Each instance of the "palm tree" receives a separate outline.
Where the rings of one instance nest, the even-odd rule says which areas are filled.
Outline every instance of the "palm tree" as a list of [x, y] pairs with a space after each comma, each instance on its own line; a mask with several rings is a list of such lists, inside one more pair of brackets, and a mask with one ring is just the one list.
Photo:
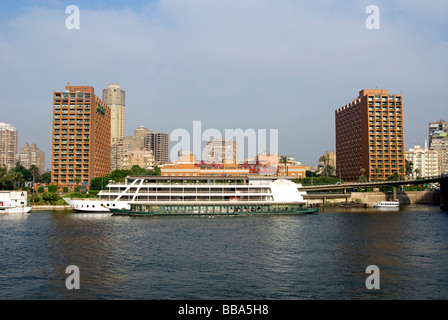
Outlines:
[[366, 182], [367, 180], [364, 174], [364, 172], [367, 170], [364, 168], [362, 168], [360, 169], [361, 175], [359, 178], [359, 181], [362, 182]]
[[288, 161], [288, 156], [281, 156], [280, 161], [280, 163], [284, 164], [285, 168], [286, 176], [290, 175], [288, 173], [288, 169], [287, 165]]
[[80, 181], [79, 175], [78, 177], [77, 175], [74, 179], [75, 187], [76, 191], [78, 189], [78, 185]]
[[379, 167], [375, 167], [374, 171], [376, 175], [376, 181], [380, 180], [377, 178], [379, 178], [378, 175], [380, 171], [380, 168]]
[[34, 183], [35, 185], [36, 178], [39, 174], [39, 169], [36, 165], [32, 164], [29, 169], [30, 173], [31, 172], [33, 179], [33, 189], [34, 187]]
[[422, 171], [418, 168], [415, 169], [416, 177], [417, 178], [421, 177], [419, 176], [421, 172]]
[[21, 179], [23, 176], [23, 174], [24, 173], [16, 171], [18, 172], [14, 172], [13, 171], [12, 176], [14, 183], [14, 184], [18, 189], [20, 186]]

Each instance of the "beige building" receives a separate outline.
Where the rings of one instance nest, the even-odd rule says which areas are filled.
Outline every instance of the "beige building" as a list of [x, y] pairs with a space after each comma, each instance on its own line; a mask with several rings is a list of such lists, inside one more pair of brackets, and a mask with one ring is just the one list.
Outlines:
[[223, 163], [228, 164], [237, 163], [239, 154], [237, 141], [230, 139], [220, 138], [222, 139], [214, 139], [207, 142], [204, 149], [204, 160], [209, 163]]
[[125, 109], [125, 90], [120, 89], [120, 85], [116, 83], [108, 84], [108, 88], [103, 88], [103, 94], [102, 99], [105, 104], [108, 105], [111, 111], [111, 144], [113, 144], [118, 140], [124, 138], [124, 131]]
[[247, 161], [243, 163], [234, 163], [230, 164], [222, 163], [207, 163], [200, 161], [195, 161], [193, 153], [183, 153], [180, 161], [176, 161], [172, 163], [168, 163], [161, 167], [161, 176], [238, 176], [259, 175], [276, 177], [287, 176], [294, 178], [304, 178], [306, 175], [306, 167], [293, 160], [285, 166], [278, 163], [278, 155], [268, 155], [264, 154], [260, 155], [260, 162]]
[[10, 124], [4, 122], [0, 122], [0, 166], [5, 166], [8, 171], [15, 166], [17, 150], [18, 140], [18, 133], [17, 129]]
[[436, 151], [438, 154], [439, 160], [439, 167], [440, 173], [448, 173], [448, 124], [445, 120], [441, 119], [441, 120], [429, 123], [429, 148]]
[[135, 148], [143, 149], [148, 150], [152, 150], [151, 145], [151, 135], [153, 132], [152, 130], [147, 128], [143, 126], [139, 126], [138, 128], [134, 129], [134, 144]]
[[25, 143], [22, 148], [21, 148], [17, 158], [18, 162], [26, 168], [29, 169], [31, 165], [35, 165], [39, 170], [40, 175], [45, 172], [45, 153], [39, 149], [35, 143], [31, 144]]
[[155, 161], [154, 156], [152, 150], [132, 150], [125, 155], [127, 156], [123, 156], [121, 169], [128, 170], [130, 170], [134, 165], [138, 165], [141, 168], [148, 170], [153, 170]]
[[440, 174], [439, 165], [439, 160], [438, 153], [434, 150], [429, 149], [420, 147], [418, 144], [413, 147], [405, 152], [406, 160], [407, 160], [413, 163], [413, 171], [411, 176], [412, 178], [436, 176]]
[[[143, 168], [154, 167], [154, 165], [160, 165], [169, 161], [168, 151], [169, 141], [169, 136], [165, 133], [153, 133], [150, 129], [140, 126], [134, 130], [134, 136], [129, 136], [122, 139], [118, 139], [115, 143], [111, 145], [111, 170], [122, 169], [126, 169], [131, 167], [136, 164], [135, 161], [142, 163], [141, 167]], [[140, 157], [147, 157], [148, 160], [143, 161]], [[148, 165], [151, 161], [152, 161], [152, 164]], [[148, 159], [152, 157], [152, 160]]]

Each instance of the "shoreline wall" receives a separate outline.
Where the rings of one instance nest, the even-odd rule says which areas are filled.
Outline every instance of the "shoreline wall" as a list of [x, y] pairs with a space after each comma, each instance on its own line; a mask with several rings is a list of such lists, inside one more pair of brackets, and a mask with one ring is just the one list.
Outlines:
[[[401, 204], [429, 204], [440, 205], [440, 191], [409, 191], [405, 192], [397, 191], [397, 197]], [[393, 200], [393, 196], [392, 193], [378, 192], [352, 192], [350, 197], [347, 198], [347, 202], [355, 202], [366, 204], [371, 207], [375, 203], [380, 201]], [[346, 201], [342, 198], [335, 198], [337, 199], [326, 198], [324, 202], [328, 204], [345, 203]], [[312, 204], [322, 204], [322, 199], [311, 199], [307, 201]]]
[[[440, 204], [440, 196], [439, 191], [409, 191], [405, 192], [397, 191], [397, 197], [401, 204]], [[391, 193], [375, 192], [353, 192], [350, 197], [349, 201], [360, 201], [368, 205], [373, 205], [375, 202], [387, 200], [393, 200], [392, 197], [393, 197]]]

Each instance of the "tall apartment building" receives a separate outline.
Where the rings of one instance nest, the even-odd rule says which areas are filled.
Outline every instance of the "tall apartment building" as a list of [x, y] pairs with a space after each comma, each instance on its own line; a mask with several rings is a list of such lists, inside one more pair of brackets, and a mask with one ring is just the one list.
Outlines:
[[448, 124], [445, 120], [441, 119], [441, 120], [429, 123], [429, 148], [436, 151], [438, 153], [439, 163], [439, 167], [440, 173], [448, 173]]
[[214, 139], [207, 142], [204, 149], [204, 160], [210, 163], [228, 163], [230, 164], [237, 163], [239, 154], [238, 145], [236, 141], [231, 139], [220, 138], [222, 139]]
[[103, 91], [102, 99], [105, 104], [109, 106], [111, 114], [111, 143], [113, 144], [118, 140], [124, 138], [125, 102], [125, 91], [121, 89], [118, 83], [108, 84], [108, 88], [104, 88]]
[[[139, 164], [137, 163], [133, 163], [130, 159], [137, 159], [137, 157], [146, 157], [145, 163], [145, 167], [163, 164], [169, 162], [169, 136], [165, 133], [153, 133], [151, 129], [145, 128], [143, 125], [134, 130], [134, 136], [130, 136], [119, 140], [111, 146], [111, 170], [122, 169], [128, 169], [129, 165]], [[139, 161], [143, 161], [140, 158]]]
[[111, 113], [109, 107], [99, 98], [95, 95], [93, 86], [73, 86], [67, 85], [64, 91], [53, 92], [53, 114], [51, 182], [59, 186], [69, 186], [75, 184], [89, 185], [91, 178], [104, 176], [110, 172]]
[[17, 129], [10, 124], [4, 122], [0, 122], [0, 166], [5, 166], [8, 171], [15, 166], [17, 150], [18, 138], [18, 133]]
[[45, 172], [45, 153], [39, 149], [35, 143], [31, 144], [25, 143], [21, 149], [17, 157], [18, 162], [26, 168], [29, 169], [31, 165], [35, 165], [39, 170], [40, 175]]
[[429, 149], [420, 147], [419, 145], [415, 145], [414, 148], [409, 149], [405, 153], [406, 160], [413, 162], [413, 167], [412, 178], [427, 177], [436, 176], [440, 174], [439, 168], [438, 153], [434, 150]]
[[336, 131], [336, 175], [347, 181], [357, 181], [362, 174], [370, 181], [385, 180], [396, 172], [404, 179], [405, 175], [405, 157], [402, 95], [394, 94], [389, 94], [388, 90], [374, 89], [366, 89], [359, 92], [358, 98], [335, 111]]
[[152, 130], [147, 128], [143, 126], [139, 126], [138, 128], [134, 129], [134, 144], [135, 148], [138, 148], [144, 150], [152, 150], [151, 143], [151, 135], [153, 132]]
[[149, 149], [153, 151], [154, 156], [156, 165], [167, 163], [169, 162], [169, 135], [166, 133], [151, 133], [149, 136]]

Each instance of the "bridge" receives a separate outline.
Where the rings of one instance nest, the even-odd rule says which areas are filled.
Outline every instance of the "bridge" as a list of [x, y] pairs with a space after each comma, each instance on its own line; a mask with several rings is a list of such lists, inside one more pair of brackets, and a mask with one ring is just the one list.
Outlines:
[[308, 192], [319, 191], [342, 190], [344, 191], [341, 193], [325, 193], [315, 194], [311, 193], [304, 196], [309, 199], [316, 198], [348, 198], [347, 189], [362, 188], [388, 186], [393, 186], [393, 197], [396, 198], [396, 190], [399, 185], [417, 185], [435, 183], [440, 183], [440, 205], [442, 210], [448, 211], [448, 175], [444, 174], [439, 176], [428, 177], [421, 179], [402, 180], [392, 181], [355, 182], [340, 183], [323, 185], [310, 185], [302, 186], [299, 190]]

